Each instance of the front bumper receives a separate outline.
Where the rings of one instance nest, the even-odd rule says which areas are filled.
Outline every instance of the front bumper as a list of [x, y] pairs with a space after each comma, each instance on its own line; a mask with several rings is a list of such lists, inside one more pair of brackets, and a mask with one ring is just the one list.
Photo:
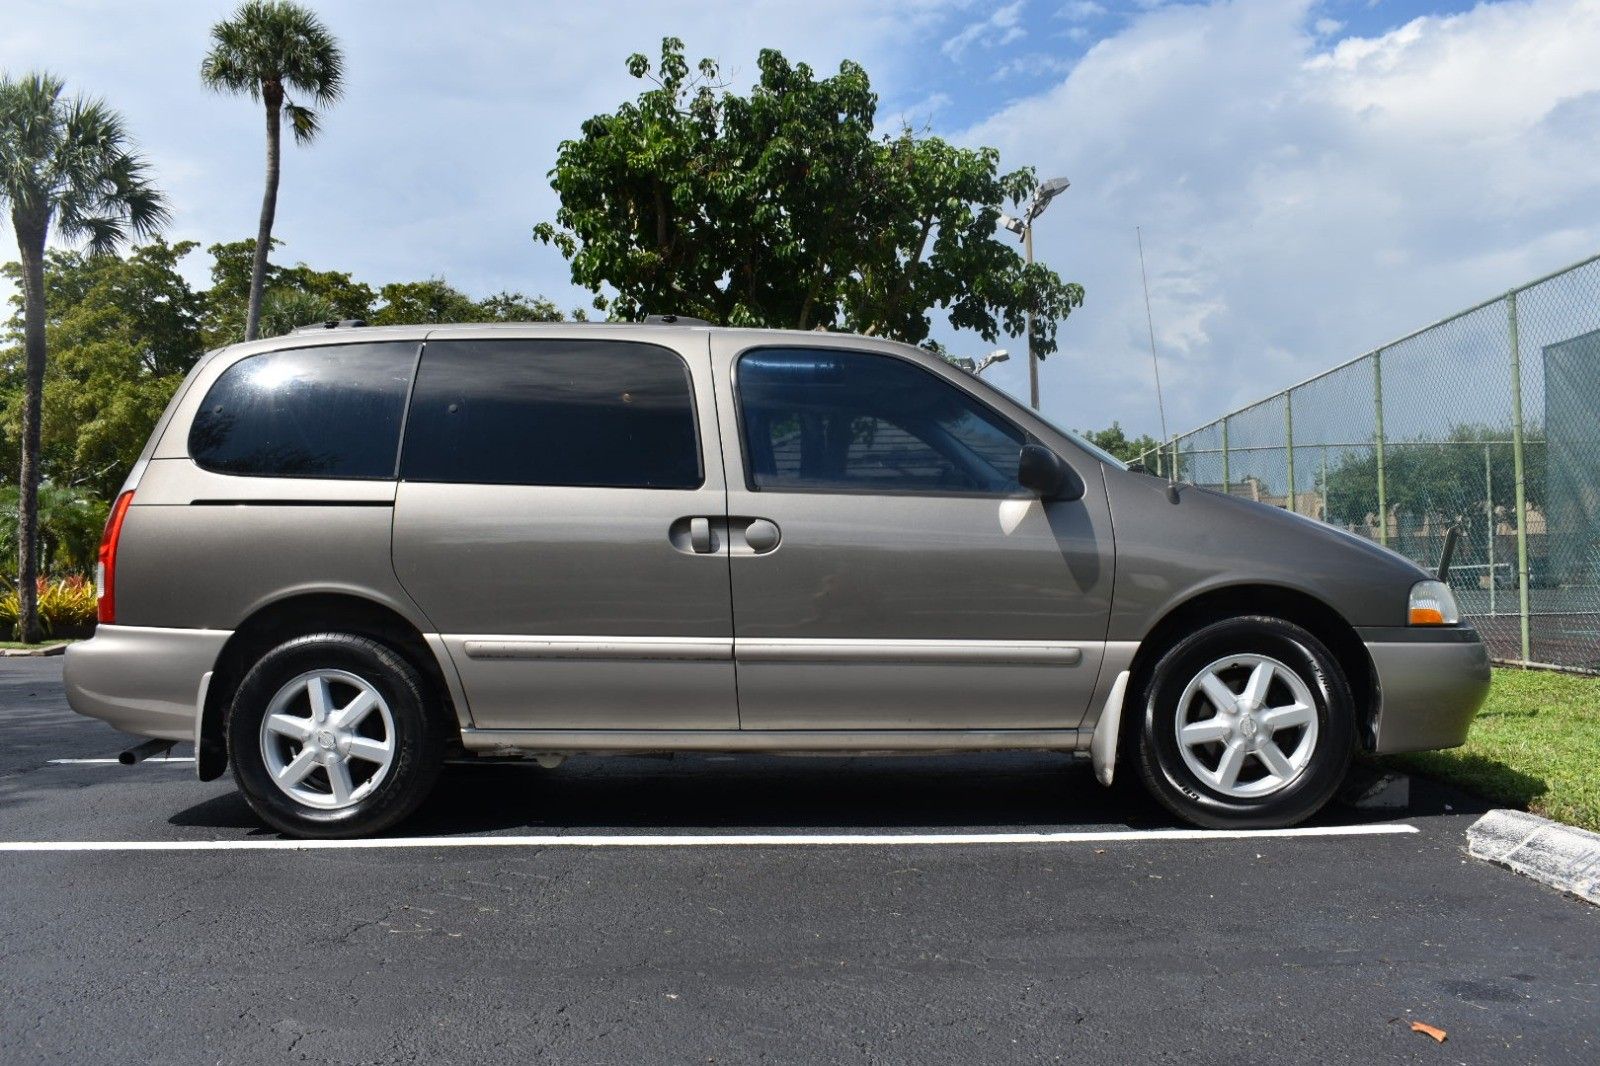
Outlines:
[[1373, 751], [1384, 754], [1455, 747], [1464, 743], [1472, 720], [1488, 694], [1491, 678], [1489, 654], [1477, 633], [1468, 626], [1431, 629], [1402, 627], [1359, 630], [1374, 667], [1377, 695], [1373, 729]]
[[76, 713], [98, 718], [129, 734], [178, 741], [194, 740], [201, 680], [211, 671], [224, 644], [231, 635], [229, 631], [100, 625], [91, 639], [69, 647], [65, 655], [64, 678], [68, 702]]

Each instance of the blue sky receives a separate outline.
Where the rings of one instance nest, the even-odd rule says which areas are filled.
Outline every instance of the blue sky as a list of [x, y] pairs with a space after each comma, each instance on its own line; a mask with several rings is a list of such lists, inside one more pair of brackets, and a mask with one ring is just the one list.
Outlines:
[[[1184, 430], [1520, 281], [1600, 250], [1600, 0], [1506, 0], [1475, 5], [1394, 0], [1222, 0], [1186, 3], [1049, 0], [985, 3], [968, 0], [662, 0], [650, 4], [324, 0], [314, 4], [348, 50], [349, 90], [314, 147], [287, 150], [277, 232], [286, 259], [350, 271], [371, 282], [441, 276], [477, 295], [506, 288], [582, 304], [560, 257], [528, 236], [557, 206], [546, 179], [559, 140], [638, 90], [622, 68], [628, 52], [653, 52], [667, 33], [685, 38], [690, 54], [716, 56], [737, 84], [748, 81], [758, 49], [772, 45], [825, 71], [847, 57], [864, 63], [880, 94], [882, 126], [904, 119], [960, 143], [998, 147], [1005, 167], [1029, 165], [1074, 183], [1037, 227], [1039, 257], [1087, 288], [1087, 304], [1061, 328], [1062, 352], [1044, 365], [1044, 409], [1064, 423], [1158, 432], [1133, 230], [1143, 227], [1170, 432]], [[110, 0], [8, 0], [0, 70], [46, 67], [122, 109], [178, 209], [171, 236], [210, 242], [252, 234], [262, 183], [260, 117], [248, 101], [204, 94], [195, 74], [209, 27], [231, 3]], [[990, 373], [1003, 388], [1024, 393], [1026, 370], [1018, 358]], [[983, 341], [940, 330], [953, 348], [979, 354]], [[0, 228], [0, 254], [12, 255], [9, 230]]]

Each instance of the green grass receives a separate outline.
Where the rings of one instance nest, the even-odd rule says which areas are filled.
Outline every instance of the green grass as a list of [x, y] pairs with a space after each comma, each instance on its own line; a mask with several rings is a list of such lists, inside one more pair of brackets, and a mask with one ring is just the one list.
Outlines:
[[1491, 694], [1472, 726], [1466, 745], [1456, 749], [1392, 757], [1393, 764], [1451, 783], [1499, 804], [1524, 808], [1547, 817], [1600, 832], [1600, 679], [1533, 670], [1495, 669]]

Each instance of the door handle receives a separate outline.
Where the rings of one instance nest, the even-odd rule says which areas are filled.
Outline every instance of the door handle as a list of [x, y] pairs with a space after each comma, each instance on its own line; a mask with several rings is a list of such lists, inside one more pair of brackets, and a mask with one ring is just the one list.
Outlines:
[[690, 521], [690, 542], [692, 550], [699, 554], [705, 554], [712, 551], [712, 536], [709, 518], [704, 517], [692, 517]]
[[715, 555], [724, 550], [727, 536], [724, 519], [720, 517], [698, 516], [680, 517], [672, 523], [668, 531], [668, 540], [674, 549], [684, 554]]

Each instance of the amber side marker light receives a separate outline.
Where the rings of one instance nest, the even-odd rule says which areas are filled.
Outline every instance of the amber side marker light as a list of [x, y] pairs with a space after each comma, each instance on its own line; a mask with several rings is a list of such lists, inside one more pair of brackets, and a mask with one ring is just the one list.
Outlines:
[[1459, 610], [1453, 594], [1446, 583], [1436, 580], [1428, 580], [1415, 583], [1410, 592], [1408, 607], [1408, 621], [1409, 625], [1424, 626], [1457, 625], [1460, 621]]
[[134, 494], [131, 490], [120, 493], [111, 510], [98, 551], [97, 564], [97, 618], [100, 623], [115, 624], [115, 573], [118, 544], [125, 516]]

